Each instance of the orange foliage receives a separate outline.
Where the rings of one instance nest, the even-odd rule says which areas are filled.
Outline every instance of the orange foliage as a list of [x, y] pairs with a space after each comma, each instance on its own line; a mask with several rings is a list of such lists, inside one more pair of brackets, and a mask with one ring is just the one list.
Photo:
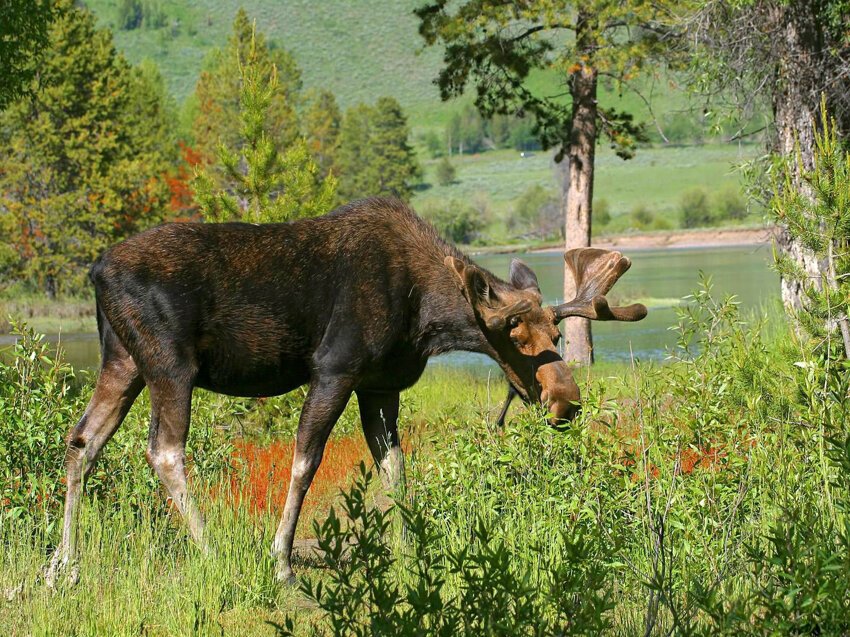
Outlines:
[[166, 180], [170, 194], [169, 208], [175, 214], [174, 221], [195, 221], [199, 219], [198, 208], [194, 201], [194, 194], [190, 186], [190, 182], [193, 177], [195, 167], [202, 163], [201, 155], [185, 143], [180, 141], [181, 162], [174, 173], [166, 176]]
[[[289, 484], [295, 441], [276, 441], [262, 446], [243, 440], [235, 443], [234, 458], [245, 468], [245, 472], [231, 477], [229, 498], [238, 503], [246, 503], [251, 512], [258, 514], [268, 511], [278, 514], [282, 512]], [[372, 461], [364, 440], [360, 436], [328, 440], [322, 462], [304, 504], [303, 519], [312, 519], [320, 508], [341, 489], [348, 487], [355, 474], [360, 461], [366, 462], [368, 466]]]

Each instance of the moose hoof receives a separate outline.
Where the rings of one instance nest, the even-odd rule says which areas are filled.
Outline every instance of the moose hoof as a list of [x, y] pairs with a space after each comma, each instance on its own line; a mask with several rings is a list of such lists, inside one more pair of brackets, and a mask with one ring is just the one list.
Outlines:
[[72, 587], [78, 583], [79, 579], [79, 565], [71, 562], [68, 556], [60, 547], [54, 554], [44, 572], [44, 581], [48, 588], [55, 589], [59, 584], [63, 584]]

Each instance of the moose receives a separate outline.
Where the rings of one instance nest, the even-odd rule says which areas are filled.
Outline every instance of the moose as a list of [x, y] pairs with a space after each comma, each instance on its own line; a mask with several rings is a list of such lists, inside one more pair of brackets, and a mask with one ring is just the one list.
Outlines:
[[566, 252], [565, 260], [576, 281], [576, 298], [557, 306], [544, 306], [535, 273], [518, 259], [512, 262], [508, 282], [477, 266], [398, 199], [372, 198], [349, 203], [321, 217], [268, 225], [180, 223], [162, 225], [125, 240], [105, 252], [91, 268], [102, 361], [98, 379], [86, 411], [67, 436], [67, 486], [62, 539], [46, 570], [49, 584], [63, 571], [75, 579], [75, 530], [82, 483], [144, 386], [150, 391], [151, 413], [146, 457], [186, 522], [194, 540], [204, 547], [204, 521], [187, 488], [185, 452], [193, 387], [245, 397], [280, 395], [306, 384], [309, 388], [300, 414], [287, 499], [273, 545], [279, 580], [293, 582], [291, 555], [296, 526], [305, 495], [321, 462], [326, 441], [353, 392], [357, 395], [363, 431], [372, 456], [388, 489], [403, 481], [403, 461], [398, 432], [399, 392], [417, 382], [431, 356], [454, 350], [481, 352], [495, 360], [506, 375], [511, 392], [526, 402], [545, 405], [554, 424], [575, 418], [580, 408], [580, 392], [568, 366], [558, 354], [559, 322], [566, 317], [624, 321], [640, 321], [648, 312], [642, 304], [610, 308], [605, 295], [631, 263], [619, 253], [590, 247]]

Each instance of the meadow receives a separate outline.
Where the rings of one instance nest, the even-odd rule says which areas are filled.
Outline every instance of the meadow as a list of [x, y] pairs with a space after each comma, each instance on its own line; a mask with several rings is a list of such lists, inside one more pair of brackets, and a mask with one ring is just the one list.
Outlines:
[[577, 371], [586, 406], [578, 420], [559, 431], [546, 426], [539, 410], [515, 407], [502, 431], [493, 424], [504, 389], [503, 381], [457, 370], [433, 369], [403, 397], [401, 424], [407, 457], [407, 491], [390, 507], [368, 469], [354, 405], [350, 405], [334, 433], [320, 478], [311, 490], [298, 535], [324, 552], [299, 551], [300, 589], [278, 586], [269, 550], [277, 519], [302, 392], [265, 400], [241, 400], [196, 392], [189, 444], [193, 484], [208, 518], [212, 551], [204, 555], [192, 544], [143, 459], [148, 405], [141, 399], [109, 446], [88, 483], [81, 528], [80, 583], [50, 592], [37, 577], [59, 535], [65, 430], [83, 410], [92, 381], [52, 358], [32, 333], [19, 341], [14, 359], [0, 366], [0, 459], [0, 623], [9, 635], [436, 634], [492, 635], [845, 634], [850, 630], [850, 422], [846, 363], [834, 362], [829, 341], [816, 351], [790, 331], [778, 307], [742, 318], [733, 300], [715, 298], [703, 288], [682, 307], [676, 329], [680, 342], [665, 364], [604, 365]]
[[[668, 222], [670, 229], [681, 227], [681, 202], [684, 194], [700, 188], [712, 196], [729, 191], [740, 192], [744, 182], [741, 166], [754, 159], [759, 151], [756, 145], [709, 144], [696, 146], [661, 147], [655, 146], [640, 148], [632, 160], [622, 160], [609, 149], [602, 147], [597, 154], [593, 204], [598, 207], [602, 200], [612, 219], [599, 233], [635, 232], [629, 224], [629, 216], [636, 208], [645, 208], [653, 215]], [[506, 222], [515, 210], [517, 199], [530, 188], [540, 185], [554, 197], [560, 193], [561, 168], [553, 162], [551, 153], [543, 151], [520, 155], [518, 151], [500, 150], [471, 155], [454, 156], [452, 160], [457, 172], [454, 182], [442, 187], [434, 176], [439, 160], [425, 160], [423, 181], [429, 186], [418, 191], [411, 203], [420, 213], [448, 201], [459, 207], [472, 205], [485, 211], [487, 225], [481, 243], [509, 243], [516, 232], [507, 230]], [[753, 209], [746, 222], [757, 225], [762, 223], [762, 213]]]

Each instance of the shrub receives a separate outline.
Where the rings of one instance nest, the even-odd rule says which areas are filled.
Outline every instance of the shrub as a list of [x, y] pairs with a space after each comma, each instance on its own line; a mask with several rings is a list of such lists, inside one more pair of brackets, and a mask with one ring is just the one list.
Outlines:
[[440, 186], [449, 186], [454, 182], [456, 174], [456, 170], [454, 166], [447, 157], [443, 157], [436, 167], [436, 177]]
[[601, 228], [608, 225], [611, 222], [612, 218], [610, 210], [610, 204], [607, 199], [602, 198], [593, 203], [592, 217], [593, 225]]
[[425, 147], [432, 158], [437, 158], [443, 156], [445, 152], [445, 146], [439, 135], [434, 130], [429, 130], [421, 136], [420, 141]]
[[731, 188], [719, 192], [716, 196], [715, 204], [718, 219], [738, 221], [742, 220], [747, 217], [748, 211], [746, 202], [742, 197], [737, 190]]
[[455, 201], [451, 201], [446, 204], [433, 208], [423, 210], [423, 214], [444, 238], [455, 243], [470, 243], [477, 238], [484, 225], [484, 221], [481, 212]]
[[684, 193], [680, 200], [680, 206], [682, 217], [682, 226], [686, 228], [694, 228], [707, 226], [711, 224], [713, 220], [713, 216], [710, 206], [707, 192], [701, 188], [695, 188]]
[[652, 212], [643, 204], [638, 204], [631, 211], [630, 216], [633, 226], [638, 229], [644, 230], [650, 227], [655, 218]]
[[[535, 569], [515, 565], [510, 548], [495, 538], [490, 526], [478, 518], [470, 546], [452, 550], [441, 544], [441, 534], [422, 507], [398, 505], [387, 512], [367, 505], [367, 488], [372, 476], [361, 462], [359, 479], [343, 497], [342, 520], [334, 510], [324, 522], [313, 525], [329, 576], [322, 581], [303, 580], [301, 590], [327, 614], [325, 627], [314, 629], [314, 634], [370, 636], [375, 635], [595, 635], [609, 628], [613, 596], [611, 573], [602, 559], [603, 546], [595, 545], [579, 532], [563, 532], [551, 541], [560, 547], [553, 558], [550, 546], [531, 548], [540, 557]], [[396, 511], [403, 517], [406, 538], [404, 548], [392, 541], [393, 518]], [[294, 636], [295, 620], [289, 616], [278, 633]]]
[[507, 221], [509, 229], [521, 229], [530, 234], [540, 237], [546, 237], [558, 233], [563, 225], [559, 198], [540, 184], [534, 184], [524, 191], [515, 203], [513, 211]]

